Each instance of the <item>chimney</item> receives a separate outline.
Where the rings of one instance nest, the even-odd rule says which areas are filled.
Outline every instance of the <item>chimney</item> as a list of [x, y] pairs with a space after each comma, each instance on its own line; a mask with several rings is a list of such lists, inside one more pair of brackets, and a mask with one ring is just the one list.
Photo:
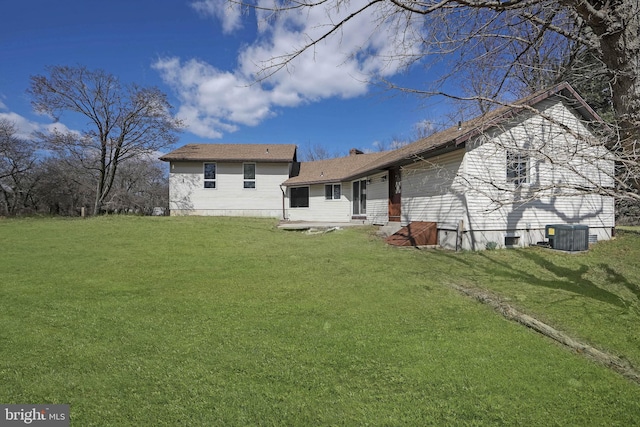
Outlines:
[[352, 156], [360, 154], [364, 154], [363, 151], [360, 150], [355, 148], [351, 148], [349, 152], [349, 155]]

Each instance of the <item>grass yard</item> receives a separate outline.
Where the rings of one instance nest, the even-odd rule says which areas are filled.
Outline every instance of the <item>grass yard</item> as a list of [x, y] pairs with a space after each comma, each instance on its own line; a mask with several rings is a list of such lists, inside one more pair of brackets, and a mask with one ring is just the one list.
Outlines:
[[177, 218], [101, 217], [86, 220], [44, 219], [0, 220], [0, 403], [70, 403], [72, 426], [207, 425], [386, 425], [587, 425], [628, 426], [640, 423], [640, 386], [496, 314], [490, 309], [448, 288], [449, 282], [488, 289], [522, 309], [598, 347], [622, 355], [640, 367], [640, 289], [640, 235], [624, 233], [614, 242], [600, 242], [587, 254], [567, 255], [536, 248], [475, 253], [405, 250], [385, 246], [369, 229], [351, 229], [315, 236], [277, 230], [272, 220], [221, 218]]

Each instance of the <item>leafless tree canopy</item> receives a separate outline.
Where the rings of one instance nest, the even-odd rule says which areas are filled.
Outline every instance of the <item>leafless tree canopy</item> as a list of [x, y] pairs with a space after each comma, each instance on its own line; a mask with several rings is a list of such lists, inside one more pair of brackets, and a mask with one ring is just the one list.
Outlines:
[[122, 86], [116, 77], [101, 70], [89, 70], [84, 67], [55, 66], [48, 69], [48, 76], [40, 75], [32, 76], [29, 90], [35, 110], [49, 115], [58, 120], [63, 113], [82, 117], [87, 121], [87, 128], [81, 132], [57, 129], [49, 133], [40, 133], [39, 138], [48, 148], [56, 151], [61, 158], [70, 159], [94, 177], [95, 198], [93, 203], [94, 213], [100, 212], [112, 191], [120, 165], [125, 161], [153, 153], [176, 142], [176, 133], [182, 126], [181, 122], [173, 117], [166, 96], [156, 88], [145, 88], [134, 85]]
[[17, 136], [17, 127], [11, 122], [5, 119], [0, 119], [0, 215], [13, 215], [18, 213], [31, 202], [32, 194], [36, 181], [31, 174], [36, 164], [35, 149], [32, 143]]
[[[472, 98], [487, 104], [498, 98], [532, 92], [577, 64], [576, 59], [587, 52], [602, 65], [611, 89], [613, 105], [623, 130], [628, 132], [638, 127], [640, 106], [639, 62], [640, 44], [640, 7], [635, 0], [600, 1], [574, 0], [452, 0], [430, 1], [395, 0], [370, 0], [363, 2], [347, 0], [293, 1], [274, 1], [269, 7], [263, 2], [248, 5], [263, 10], [267, 8], [277, 14], [302, 9], [325, 8], [329, 17], [332, 10], [343, 9], [342, 20], [324, 23], [325, 31], [292, 49], [288, 54], [264, 62], [262, 78], [289, 66], [295, 58], [329, 37], [336, 36], [359, 14], [370, 13], [375, 19], [369, 28], [357, 30], [377, 32], [383, 24], [393, 27], [396, 47], [388, 61], [402, 61], [405, 65], [442, 63], [448, 71], [436, 82], [424, 88], [405, 88], [424, 94], [441, 94]], [[453, 80], [468, 82], [465, 93], [443, 92], [443, 83]]]

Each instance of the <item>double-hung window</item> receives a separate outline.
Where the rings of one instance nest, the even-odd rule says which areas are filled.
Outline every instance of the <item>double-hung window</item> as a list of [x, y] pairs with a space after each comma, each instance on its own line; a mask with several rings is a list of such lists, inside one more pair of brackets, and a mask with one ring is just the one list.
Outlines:
[[246, 189], [256, 189], [256, 163], [244, 163], [243, 166], [244, 182], [243, 187]]
[[216, 163], [204, 163], [204, 188], [209, 188], [216, 189]]
[[506, 175], [507, 181], [518, 185], [529, 182], [528, 174], [529, 164], [529, 157], [524, 153], [513, 151], [507, 151], [506, 158]]
[[341, 197], [341, 185], [339, 184], [329, 184], [325, 185], [325, 199], [328, 200], [339, 200]]

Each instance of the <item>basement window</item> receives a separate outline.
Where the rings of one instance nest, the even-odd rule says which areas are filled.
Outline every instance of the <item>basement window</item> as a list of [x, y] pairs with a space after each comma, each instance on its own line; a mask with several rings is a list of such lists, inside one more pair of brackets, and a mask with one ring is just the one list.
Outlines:
[[520, 242], [520, 236], [515, 234], [510, 233], [506, 233], [504, 239], [504, 246], [507, 247], [518, 247]]

